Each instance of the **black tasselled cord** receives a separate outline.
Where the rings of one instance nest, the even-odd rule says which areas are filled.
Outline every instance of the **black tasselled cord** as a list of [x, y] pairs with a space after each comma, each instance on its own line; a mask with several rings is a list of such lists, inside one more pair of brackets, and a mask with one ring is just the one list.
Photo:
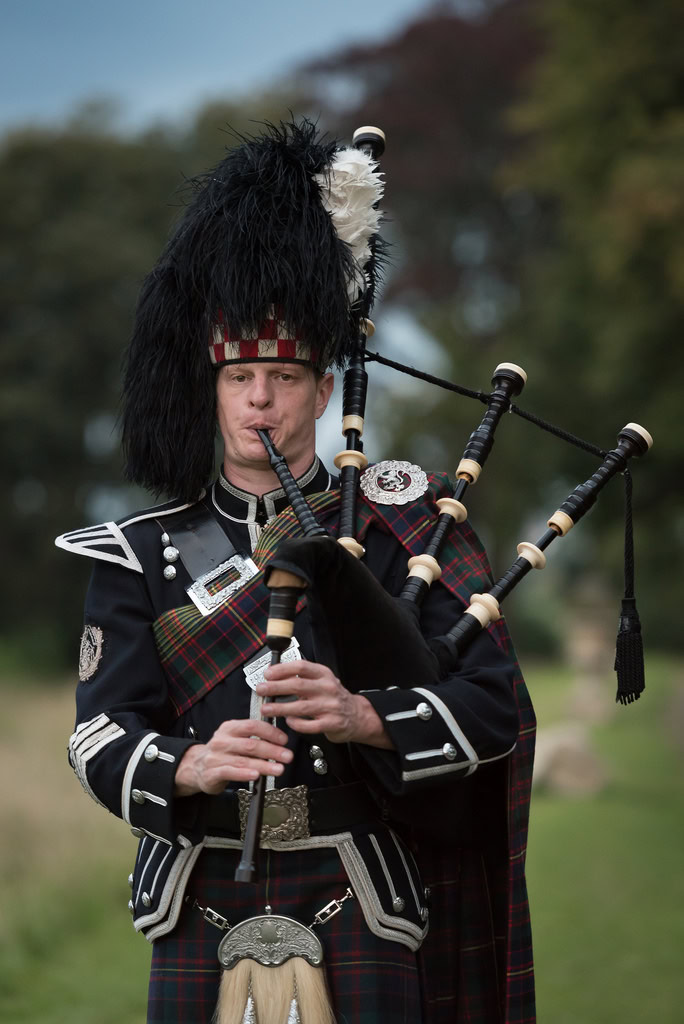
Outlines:
[[629, 469], [625, 469], [623, 474], [625, 486], [625, 531], [624, 554], [624, 592], [616, 644], [616, 652], [614, 668], [617, 674], [617, 686], [616, 701], [626, 705], [639, 698], [645, 686], [644, 660], [640, 618], [637, 610], [634, 589], [634, 558], [632, 508], [632, 478]]

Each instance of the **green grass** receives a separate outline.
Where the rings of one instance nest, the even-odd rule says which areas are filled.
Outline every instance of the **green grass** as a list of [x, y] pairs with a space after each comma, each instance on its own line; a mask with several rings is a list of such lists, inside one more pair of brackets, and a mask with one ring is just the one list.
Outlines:
[[[537, 973], [540, 1024], [640, 1024], [645, 1020], [671, 1024], [683, 1020], [684, 884], [684, 665], [671, 660], [652, 659], [648, 666], [648, 690], [637, 703], [612, 710], [613, 679], [605, 680], [609, 716], [592, 727], [592, 740], [607, 769], [608, 783], [596, 797], [564, 798], [538, 793], [533, 797], [528, 864]], [[132, 928], [126, 906], [129, 891], [126, 881], [136, 846], [126, 827], [85, 797], [66, 763], [65, 744], [72, 727], [72, 686], [23, 686], [17, 678], [5, 685], [0, 768], [6, 781], [0, 795], [0, 1020], [9, 1024], [143, 1024], [150, 946]], [[573, 691], [573, 672], [540, 664], [526, 672], [541, 728], [567, 717]]]
[[145, 1021], [147, 980], [151, 949], [143, 938], [134, 934], [125, 906], [125, 878], [110, 865], [84, 885], [76, 883], [73, 892], [42, 890], [44, 910], [16, 923], [13, 938], [2, 950], [3, 971], [0, 983], [0, 1019], [15, 1024], [34, 1022], [45, 1024], [141, 1024]]
[[126, 907], [130, 892], [126, 881], [137, 845], [125, 826], [86, 797], [66, 761], [66, 741], [73, 727], [73, 685], [40, 686], [39, 681], [14, 678], [4, 681], [0, 752], [0, 771], [4, 780], [0, 795], [0, 1019], [8, 1024], [142, 1024], [145, 1019], [146, 990], [151, 948], [133, 929]]
[[[556, 1024], [629, 1024], [647, 1019], [667, 1024], [683, 1020], [684, 988], [682, 957], [684, 950], [684, 820], [683, 733], [677, 720], [684, 681], [680, 664], [653, 658], [648, 665], [647, 691], [635, 705], [617, 708], [613, 718], [593, 728], [593, 740], [610, 776], [606, 787], [597, 796], [569, 799], [538, 795], [533, 798], [528, 856], [528, 881], [532, 912], [540, 1021]], [[541, 727], [555, 716], [563, 697], [558, 677], [533, 671], [528, 676]]]

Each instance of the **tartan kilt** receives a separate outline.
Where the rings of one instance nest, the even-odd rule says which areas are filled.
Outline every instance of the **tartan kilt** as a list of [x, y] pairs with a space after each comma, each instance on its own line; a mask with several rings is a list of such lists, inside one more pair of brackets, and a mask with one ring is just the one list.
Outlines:
[[[223, 932], [205, 920], [191, 899], [225, 916], [232, 924], [262, 912], [268, 903], [275, 913], [290, 916], [308, 925], [325, 904], [344, 895], [349, 882], [335, 848], [285, 851], [261, 850], [260, 881], [254, 885], [232, 881], [241, 851], [214, 848], [202, 850], [186, 890], [191, 902], [184, 904], [175, 931], [155, 941], [153, 947], [148, 1004], [147, 1024], [209, 1024], [215, 1011], [220, 975], [217, 951]], [[339, 914], [315, 929], [323, 944], [328, 984], [339, 1024], [428, 1024], [421, 1007], [421, 987], [416, 955], [402, 944], [378, 938], [368, 930], [358, 899], [345, 901]]]
[[[495, 907], [496, 887], [492, 885], [494, 866], [481, 851], [428, 844], [422, 842], [414, 851], [424, 884], [430, 889], [430, 930], [417, 955], [423, 998], [424, 1021], [430, 1024], [501, 1024], [509, 1019], [505, 1016], [506, 938], [504, 928], [497, 935], [494, 922], [505, 923], [505, 908]], [[507, 868], [504, 860], [498, 867], [505, 875]]]

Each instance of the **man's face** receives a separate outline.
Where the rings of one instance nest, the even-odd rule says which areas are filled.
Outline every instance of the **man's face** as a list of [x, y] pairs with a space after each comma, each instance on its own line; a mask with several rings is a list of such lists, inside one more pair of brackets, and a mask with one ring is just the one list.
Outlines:
[[217, 417], [225, 448], [224, 462], [227, 473], [232, 468], [244, 471], [251, 469], [262, 471], [268, 464], [268, 457], [255, 428], [267, 428], [276, 446], [285, 457], [295, 475], [301, 475], [312, 462], [315, 451], [315, 422], [325, 410], [333, 388], [333, 375], [328, 373], [318, 379], [310, 367], [290, 362], [255, 362], [229, 365], [219, 368], [217, 380]]

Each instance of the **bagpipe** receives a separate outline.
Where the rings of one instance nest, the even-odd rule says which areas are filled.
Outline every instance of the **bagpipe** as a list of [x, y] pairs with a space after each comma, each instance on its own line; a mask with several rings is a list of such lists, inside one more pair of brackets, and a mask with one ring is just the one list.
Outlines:
[[[195, 579], [204, 587], [201, 605], [168, 610], [154, 623], [160, 658], [170, 680], [181, 683], [176, 710], [185, 710], [196, 696], [195, 681], [204, 688], [221, 682], [250, 655], [261, 656], [262, 610], [269, 600], [265, 641], [276, 664], [290, 643], [300, 599], [306, 592], [317, 652], [349, 690], [433, 687], [456, 669], [470, 643], [488, 628], [506, 646], [499, 605], [531, 569], [544, 567], [546, 549], [585, 515], [609, 480], [620, 472], [630, 493], [629, 461], [652, 445], [649, 433], [633, 422], [621, 429], [616, 447], [606, 452], [520, 409], [514, 402], [526, 384], [526, 373], [514, 363], [502, 363], [494, 370], [491, 393], [478, 392], [428, 375], [366, 349], [375, 327], [369, 317], [386, 250], [378, 231], [383, 186], [376, 168], [384, 150], [384, 133], [372, 127], [358, 129], [351, 149], [340, 148], [304, 117], [297, 122], [268, 125], [260, 136], [243, 136], [216, 167], [191, 182], [193, 198], [142, 289], [126, 361], [122, 434], [128, 480], [195, 506], [214, 473], [218, 370], [231, 363], [295, 361], [323, 373], [332, 365], [344, 370], [342, 430], [347, 447], [334, 459], [340, 474], [340, 492], [315, 495], [310, 508], [266, 429], [259, 434], [292, 508], [275, 517], [257, 545], [270, 597], [248, 574], [210, 591], [232, 559]], [[489, 580], [483, 555], [464, 587], [454, 587], [454, 553], [470, 549], [465, 495], [483, 470], [505, 412], [512, 412], [599, 457], [600, 465], [549, 517], [546, 531], [535, 543], [521, 542], [516, 560], [498, 581], [471, 595], [472, 578]], [[482, 402], [487, 409], [467, 441], [453, 485], [441, 489], [418, 467], [397, 461], [369, 466], [363, 447], [368, 364], [372, 360]], [[312, 930], [269, 909], [229, 930], [218, 954], [222, 968], [220, 1024], [246, 1024], [257, 988], [266, 1007], [274, 990], [299, 1005], [303, 1022], [333, 1020], [324, 1000], [319, 944], [306, 945]], [[533, 714], [517, 676], [510, 702], [516, 704], [517, 745], [500, 759], [507, 788], [518, 800], [496, 805], [510, 830], [510, 901], [523, 905], [525, 791], [531, 772]], [[618, 700], [629, 704], [644, 689], [640, 628], [634, 601], [631, 518], [627, 507], [625, 592], [618, 641]], [[411, 552], [406, 580], [396, 597], [384, 589], [364, 562], [365, 531], [380, 523], [409, 525], [393, 539]], [[237, 882], [256, 880], [266, 778], [258, 778], [251, 796]], [[443, 634], [425, 638], [419, 618], [430, 619], [429, 591], [439, 578], [465, 609]], [[244, 646], [234, 641], [231, 627], [245, 622], [248, 604], [259, 621]], [[200, 665], [181, 656], [189, 642], [206, 656]], [[335, 537], [321, 525], [340, 502]], [[353, 606], [340, 611], [340, 592], [354, 593]], [[473, 800], [489, 798], [477, 789], [483, 771], [468, 790]], [[258, 1018], [281, 1024], [285, 1009]], [[274, 965], [297, 971], [277, 981]], [[316, 915], [316, 924], [332, 915], [331, 904]]]
[[[601, 491], [616, 474], [624, 474], [627, 501], [625, 587], [615, 665], [618, 678], [617, 700], [625, 705], [637, 699], [644, 687], [643, 656], [639, 621], [634, 598], [629, 459], [645, 454], [653, 443], [649, 432], [637, 423], [629, 423], [619, 432], [616, 446], [607, 452], [518, 408], [513, 402], [528, 381], [524, 369], [513, 363], [500, 363], [493, 372], [491, 393], [475, 391], [435, 378], [366, 350], [366, 341], [374, 332], [374, 324], [364, 315], [360, 316], [358, 340], [344, 375], [342, 431], [347, 445], [333, 460], [340, 473], [339, 535], [335, 538], [320, 524], [266, 430], [258, 431], [272, 466], [299, 522], [302, 536], [283, 541], [264, 573], [271, 594], [266, 636], [272, 664], [277, 664], [291, 640], [298, 601], [307, 589], [314, 593], [316, 606], [327, 626], [337, 672], [342, 680], [354, 680], [355, 688], [413, 685], [418, 678], [425, 685], [435, 684], [452, 670], [474, 636], [500, 618], [500, 604], [532, 569], [543, 570], [550, 543], [567, 534], [592, 507]], [[408, 559], [408, 576], [397, 599], [388, 594], [362, 563], [364, 550], [355, 535], [359, 484], [377, 501], [402, 490], [403, 463], [390, 464], [384, 476], [365, 485], [361, 475], [368, 465], [362, 442], [368, 378], [365, 363], [372, 359], [486, 403], [486, 412], [469, 438], [457, 468], [453, 495], [437, 500], [438, 518], [423, 552]], [[547, 520], [547, 529], [535, 542], [521, 541], [517, 548], [518, 557], [487, 592], [472, 595], [469, 605], [445, 635], [425, 639], [419, 628], [419, 610], [432, 584], [441, 578], [440, 558], [454, 525], [466, 521], [465, 493], [476, 483], [493, 446], [498, 425], [506, 412], [514, 412], [562, 439], [602, 458], [592, 475], [573, 490]], [[266, 780], [258, 779], [251, 799], [242, 857], [234, 878], [239, 881], [254, 881]], [[384, 151], [384, 135], [378, 128], [364, 127], [354, 133], [354, 145], [377, 162]], [[357, 596], [355, 608], [341, 617], [338, 610], [340, 581]], [[378, 633], [387, 639], [381, 668], [375, 660], [370, 671], [367, 651], [378, 644]], [[353, 614], [353, 640], [350, 644], [349, 614]]]

